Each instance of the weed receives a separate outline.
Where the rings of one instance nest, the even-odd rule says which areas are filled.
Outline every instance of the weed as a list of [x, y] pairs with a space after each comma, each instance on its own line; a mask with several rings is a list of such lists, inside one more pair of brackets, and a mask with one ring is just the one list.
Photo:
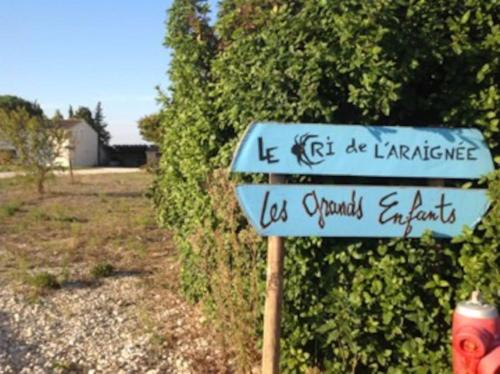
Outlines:
[[102, 192], [100, 192], [98, 193], [99, 201], [100, 203], [105, 204], [103, 203], [108, 203], [109, 201], [107, 194]]
[[155, 227], [156, 224], [154, 216], [148, 212], [144, 212], [147, 214], [137, 214], [133, 216], [132, 223], [134, 226], [146, 228], [151, 227]]
[[176, 345], [178, 338], [175, 332], [170, 329], [162, 329], [159, 325], [157, 319], [156, 321], [151, 311], [151, 310], [144, 306], [142, 306], [137, 309], [136, 315], [142, 327], [147, 334], [150, 334], [150, 338], [151, 350], [157, 354], [161, 354], [164, 349], [173, 347]]
[[83, 373], [85, 372], [83, 368], [79, 365], [75, 363], [71, 362], [59, 361], [54, 361], [52, 364], [52, 369], [57, 373], [65, 374], [68, 373]]
[[68, 208], [66, 206], [59, 204], [53, 204], [51, 207], [51, 212], [49, 215], [49, 220], [60, 222], [71, 223], [76, 223], [74, 222], [82, 223], [87, 221], [72, 215], [68, 215], [67, 212]]
[[44, 209], [40, 208], [35, 208], [29, 212], [30, 215], [34, 220], [39, 222], [48, 221], [50, 220], [50, 216], [46, 213]]
[[30, 266], [30, 264], [25, 257], [18, 253], [10, 250], [6, 250], [4, 255], [1, 259], [2, 266], [1, 271], [5, 270], [9, 277], [10, 278], [19, 282], [23, 282]]
[[61, 279], [61, 283], [64, 283], [68, 281], [70, 277], [70, 259], [69, 261], [70, 256], [66, 254], [66, 256], [64, 257], [62, 269], [60, 279]]
[[138, 240], [135, 245], [134, 248], [134, 250], [140, 258], [145, 258], [147, 254], [148, 250], [146, 244]]
[[61, 285], [56, 276], [48, 272], [40, 272], [32, 275], [28, 275], [25, 279], [25, 283], [35, 288], [40, 290], [59, 289]]
[[112, 275], [115, 269], [112, 265], [106, 262], [101, 262], [92, 267], [93, 268], [89, 271], [92, 277], [97, 279], [98, 278], [108, 277]]
[[55, 217], [54, 220], [61, 222], [66, 222], [73, 223], [77, 222], [81, 223], [86, 221], [74, 216], [61, 215]]
[[20, 210], [22, 204], [20, 202], [14, 201], [1, 206], [0, 209], [0, 218], [10, 217], [12, 216]]

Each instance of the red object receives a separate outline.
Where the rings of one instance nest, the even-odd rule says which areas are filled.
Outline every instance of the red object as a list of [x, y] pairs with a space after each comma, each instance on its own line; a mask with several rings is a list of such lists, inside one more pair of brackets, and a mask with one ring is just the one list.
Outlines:
[[454, 312], [452, 324], [452, 348], [453, 374], [500, 374], [500, 318], [495, 307], [484, 303], [479, 298], [479, 293], [475, 291], [469, 301], [459, 303]]

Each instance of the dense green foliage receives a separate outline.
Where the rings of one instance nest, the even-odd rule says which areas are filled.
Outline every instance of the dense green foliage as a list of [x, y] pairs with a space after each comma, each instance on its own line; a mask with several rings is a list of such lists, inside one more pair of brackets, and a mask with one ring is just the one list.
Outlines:
[[158, 145], [161, 141], [161, 122], [162, 120], [161, 113], [152, 113], [154, 114], [147, 115], [138, 120], [138, 124], [139, 130], [142, 137], [147, 141], [151, 142]]
[[30, 115], [35, 116], [43, 116], [43, 111], [37, 103], [33, 103], [19, 97], [11, 95], [0, 95], [0, 109], [5, 109], [3, 110], [10, 111], [20, 109], [26, 110]]
[[[192, 236], [204, 231], [207, 238], [213, 237], [213, 232], [228, 225], [224, 218], [213, 213], [225, 201], [210, 194], [207, 187], [212, 170], [227, 167], [239, 138], [252, 121], [394, 124], [420, 126], [477, 126], [485, 134], [494, 155], [498, 156], [500, 93], [496, 73], [500, 68], [500, 28], [498, 24], [499, 0], [367, 1], [359, 0], [310, 1], [222, 0], [215, 27], [209, 26], [205, 1], [175, 0], [168, 15], [166, 45], [173, 50], [170, 70], [171, 90], [163, 99], [161, 166], [153, 190], [160, 221], [173, 230], [182, 255], [182, 282], [188, 297], [209, 299], [217, 290], [210, 280], [216, 265], [208, 239], [205, 248], [193, 247]], [[316, 366], [329, 372], [446, 372], [450, 370], [449, 334], [451, 309], [477, 286], [488, 301], [498, 303], [500, 222], [500, 178], [498, 172], [481, 182], [489, 188], [493, 204], [488, 214], [474, 231], [466, 229], [461, 237], [448, 241], [425, 237], [420, 240], [291, 239], [286, 242], [282, 367], [292, 372]], [[243, 227], [246, 223], [242, 217], [233, 217], [229, 225]], [[254, 338], [260, 335], [257, 323]], [[346, 181], [341, 178], [332, 178], [334, 182]], [[261, 242], [262, 261], [265, 249]]]

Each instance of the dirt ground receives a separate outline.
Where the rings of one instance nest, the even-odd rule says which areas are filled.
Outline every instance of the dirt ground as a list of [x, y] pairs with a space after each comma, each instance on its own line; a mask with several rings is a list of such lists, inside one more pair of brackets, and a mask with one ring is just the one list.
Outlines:
[[[50, 180], [45, 196], [39, 197], [30, 183], [19, 177], [0, 180], [0, 290], [0, 369], [0, 373], [30, 372], [125, 373], [216, 373], [229, 371], [224, 353], [217, 349], [216, 338], [197, 308], [185, 303], [179, 293], [177, 256], [168, 233], [157, 227], [150, 202], [145, 196], [152, 177], [145, 172], [127, 174], [77, 175], [73, 184], [66, 176]], [[54, 279], [55, 284], [47, 283], [47, 278]], [[82, 325], [88, 333], [82, 335]]]
[[167, 253], [171, 246], [166, 233], [157, 228], [150, 203], [144, 195], [149, 185], [151, 177], [146, 172], [124, 175], [107, 174], [77, 177], [73, 185], [67, 177], [55, 177], [48, 183], [46, 195], [40, 198], [29, 182], [19, 177], [0, 181], [0, 236], [3, 250], [0, 265], [3, 273], [19, 269], [19, 262], [23, 262], [27, 268], [58, 267], [63, 268], [69, 264], [92, 265], [102, 261], [108, 261], [117, 267], [142, 269], [154, 264], [151, 258]]
[[[82, 175], [105, 174], [120, 174], [137, 173], [142, 170], [138, 168], [128, 167], [93, 167], [91, 168], [74, 169], [73, 174], [76, 175]], [[17, 172], [14, 167], [5, 166], [0, 164], [0, 179], [10, 178], [18, 176], [23, 176], [25, 173], [22, 171], [17, 170]], [[61, 171], [56, 171], [55, 174], [59, 176], [69, 175], [71, 173], [67, 170], [63, 170]]]

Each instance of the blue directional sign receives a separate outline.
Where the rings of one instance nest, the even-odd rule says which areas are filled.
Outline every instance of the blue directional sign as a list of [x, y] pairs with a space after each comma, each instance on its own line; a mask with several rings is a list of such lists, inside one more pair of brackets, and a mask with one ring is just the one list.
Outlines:
[[491, 154], [480, 131], [472, 128], [409, 127], [387, 126], [260, 123], [251, 124], [235, 154], [231, 168], [232, 172], [292, 174], [335, 175], [399, 177], [451, 178], [475, 179], [494, 170]]
[[237, 189], [237, 195], [241, 206], [252, 225], [261, 236], [292, 236], [385, 237], [419, 237], [428, 229], [437, 237], [451, 237], [459, 234], [464, 226], [474, 227], [490, 205], [484, 189], [471, 190], [452, 188], [370, 186], [345, 185], [341, 186], [315, 185], [239, 185]]

